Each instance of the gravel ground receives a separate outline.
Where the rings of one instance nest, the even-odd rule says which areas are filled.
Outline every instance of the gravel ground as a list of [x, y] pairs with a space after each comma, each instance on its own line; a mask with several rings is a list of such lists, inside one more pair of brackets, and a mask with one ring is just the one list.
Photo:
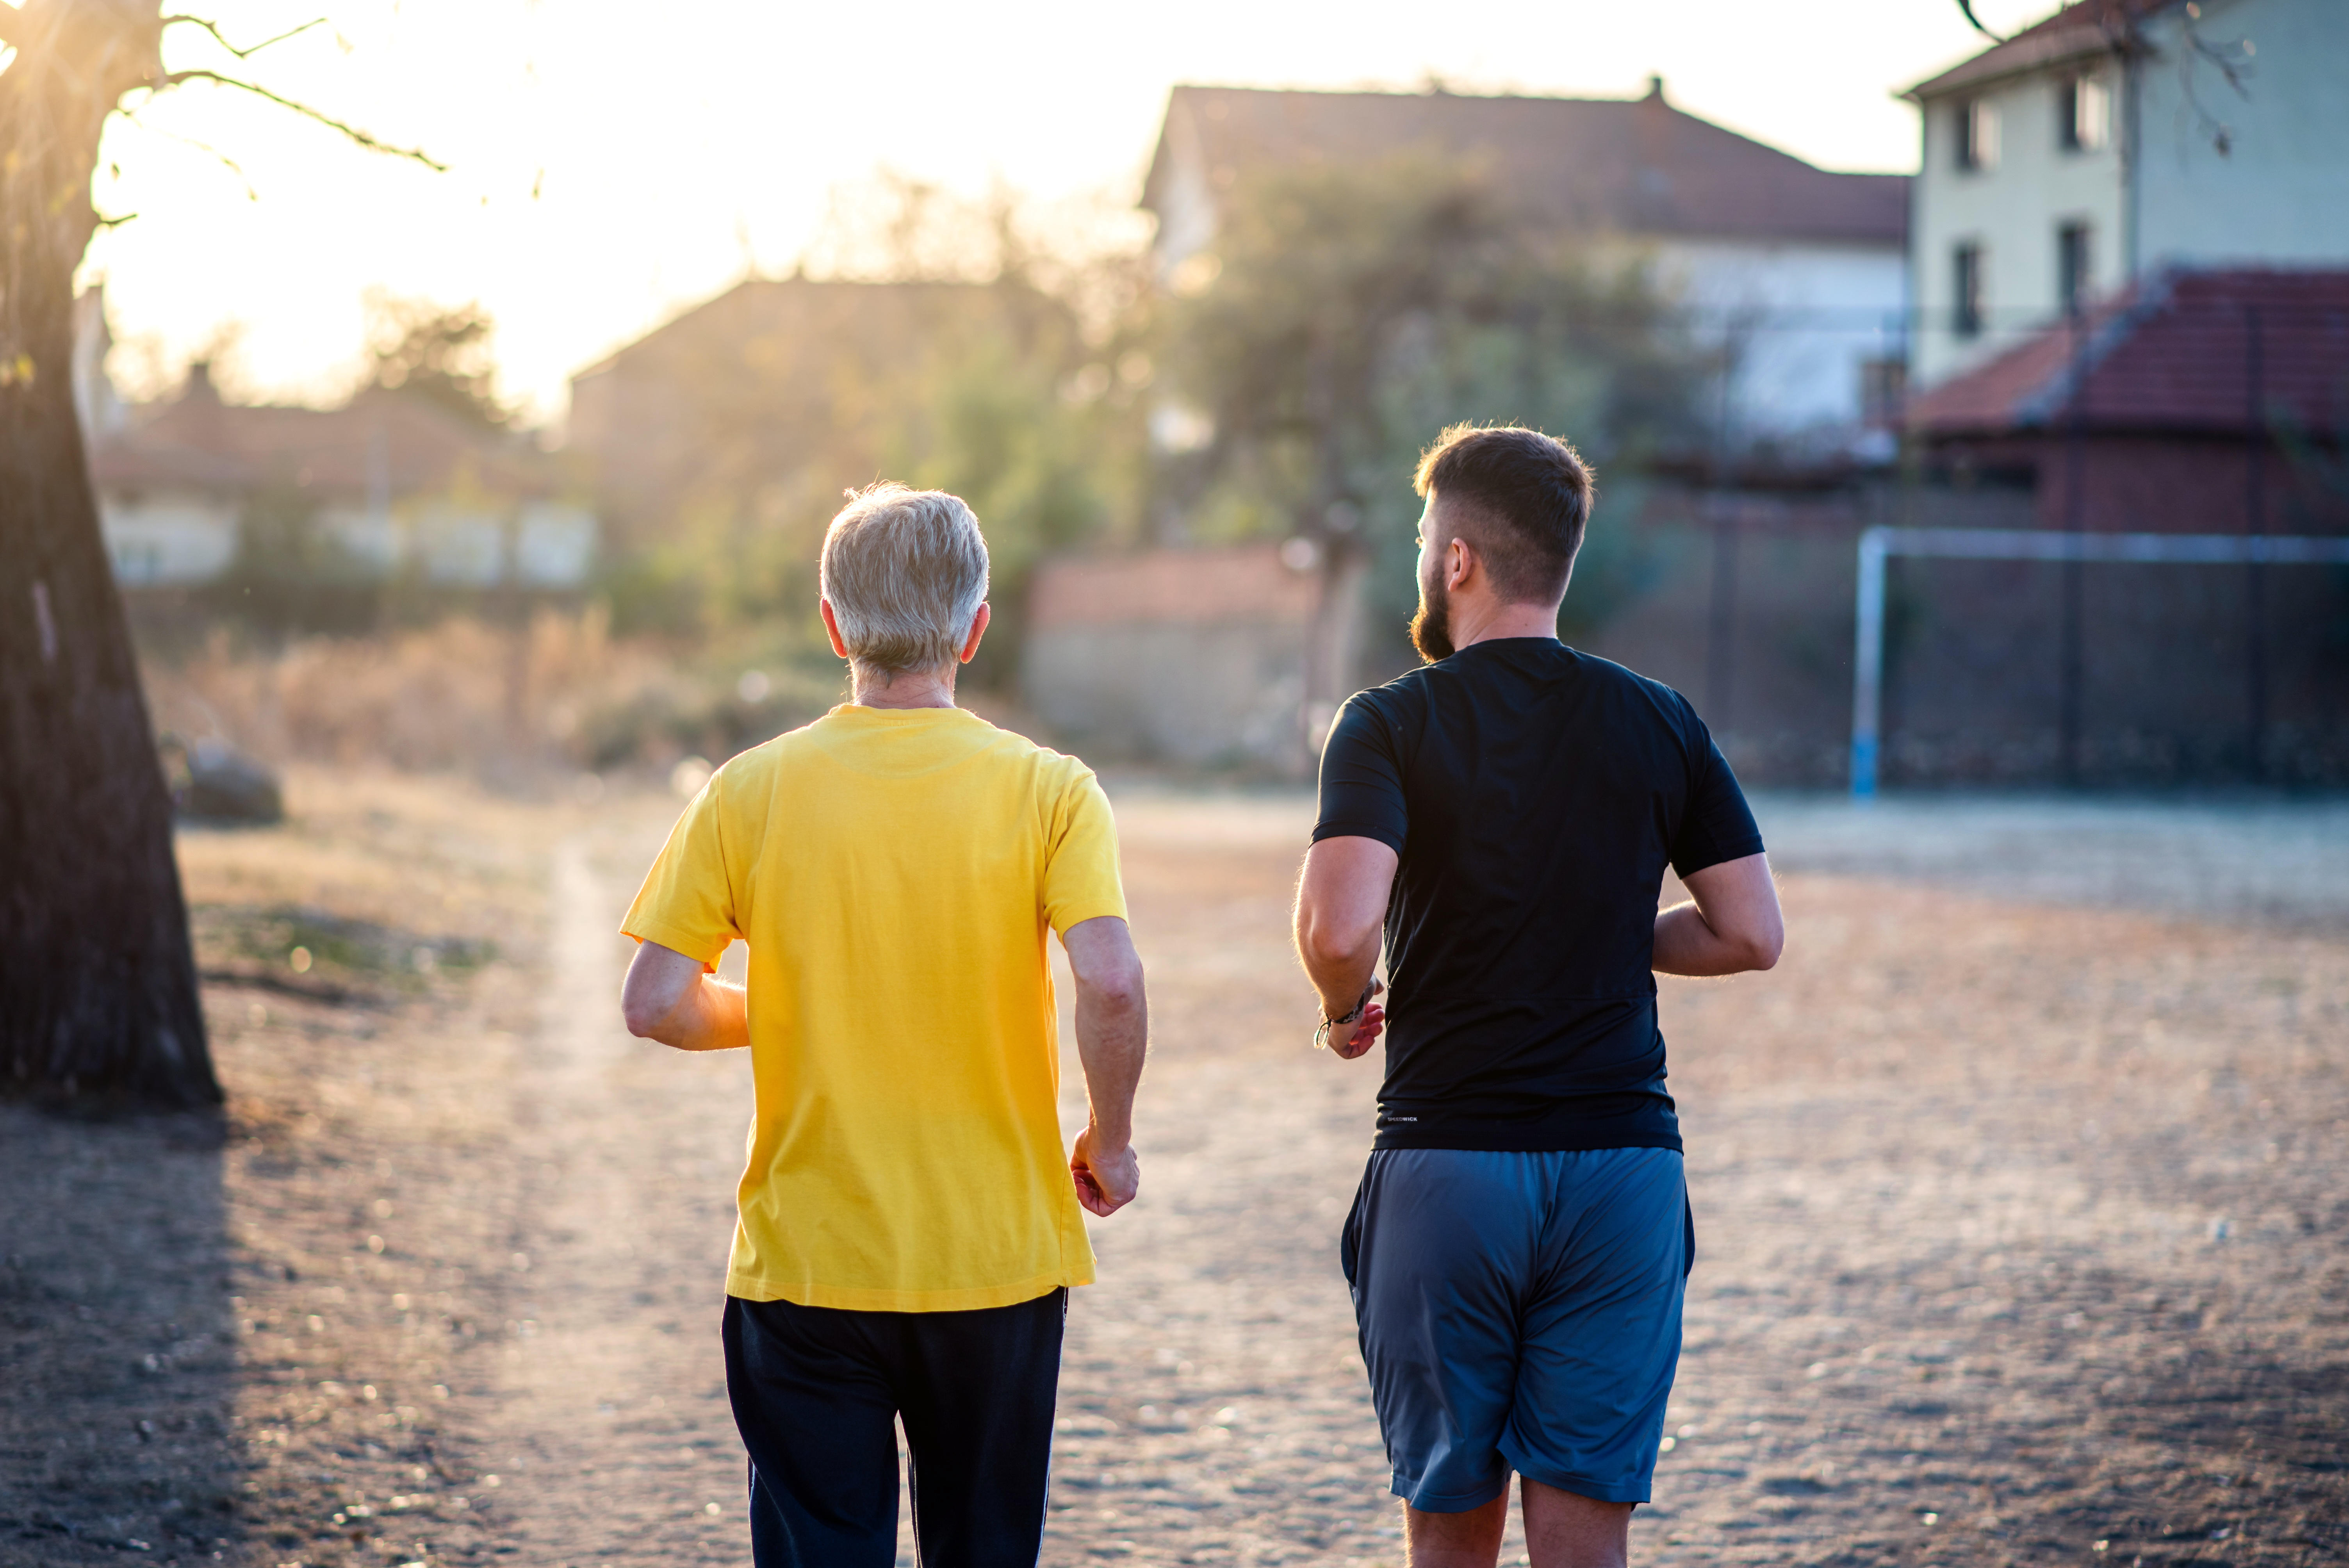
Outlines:
[[2075, 796], [1896, 794], [1857, 806], [1843, 795], [1764, 792], [1754, 800], [1779, 869], [1926, 882], [2005, 901], [2136, 909], [2197, 919], [2349, 930], [2349, 801], [2247, 793], [2202, 799], [2084, 798]]
[[[2338, 1563], [2349, 1548], [2349, 908], [2337, 807], [1902, 801], [1861, 816], [1826, 800], [1764, 799], [1792, 921], [1788, 957], [1773, 975], [1665, 989], [1701, 1243], [1670, 1449], [1633, 1537], [1642, 1561], [1700, 1563]], [[675, 805], [654, 797], [530, 806], [440, 784], [299, 775], [288, 829], [185, 841], [231, 1116], [95, 1125], [0, 1107], [0, 1564], [161, 1562], [680, 1565], [747, 1561], [740, 1478], [715, 1337], [731, 1178], [748, 1104], [745, 1064], [629, 1043], [610, 1016], [623, 946], [609, 932]], [[1140, 1115], [1143, 1200], [1094, 1229], [1103, 1277], [1072, 1308], [1047, 1562], [1398, 1563], [1402, 1553], [1334, 1244], [1366, 1149], [1376, 1069], [1309, 1050], [1310, 1007], [1284, 948], [1287, 902], [1309, 807], [1298, 796], [1189, 796], [1132, 787], [1118, 793], [1137, 932], [1152, 976], [1156, 1038]], [[288, 938], [316, 932], [303, 976], [279, 966]]]

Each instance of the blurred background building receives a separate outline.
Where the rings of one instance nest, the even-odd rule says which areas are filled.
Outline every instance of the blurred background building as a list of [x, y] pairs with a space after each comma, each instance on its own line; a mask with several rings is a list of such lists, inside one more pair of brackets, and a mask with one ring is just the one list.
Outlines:
[[1369, 167], [1406, 151], [1485, 170], [1536, 225], [1586, 249], [1592, 265], [1642, 268], [1661, 295], [1680, 309], [1683, 328], [1728, 362], [1723, 409], [1727, 440], [1813, 456], [1856, 451], [1889, 456], [1888, 397], [1905, 354], [1908, 178], [1826, 171], [1678, 108], [1657, 77], [1637, 100], [1464, 96], [1435, 86], [1420, 94], [1177, 87], [1171, 97], [1141, 201], [1158, 220], [1153, 257], [1161, 280], [1180, 288], [1187, 267], [1212, 256], [1224, 201], [1264, 169]]
[[1916, 384], [1928, 387], [1999, 355], [2083, 307], [2161, 269], [2254, 265], [2330, 268], [2349, 263], [2348, 97], [2337, 89], [2349, 66], [2349, 29], [2329, 0], [2238, 0], [2199, 7], [2159, 0], [2100, 0], [2075, 5], [1907, 92], [1920, 108], [1922, 136], [1915, 192], [1913, 273], [1920, 309], [1914, 360]]
[[193, 364], [171, 397], [147, 406], [123, 403], [102, 370], [107, 347], [102, 290], [82, 296], [78, 391], [108, 549], [122, 587], [143, 596], [169, 595], [317, 629], [360, 632], [375, 625], [389, 594], [500, 589], [576, 594], [589, 586], [598, 554], [596, 516], [569, 467], [528, 438], [450, 408], [418, 389], [367, 385], [338, 407], [248, 406], [223, 401], [206, 362]]
[[[625, 696], [583, 688], [544, 727], [593, 765], [743, 745], [831, 701], [838, 673], [811, 616], [818, 541], [843, 490], [888, 477], [966, 495], [989, 531], [998, 615], [968, 685], [1088, 757], [1299, 779], [1343, 696], [1410, 665], [1414, 455], [1450, 421], [1525, 421], [1571, 437], [1599, 469], [1603, 497], [1561, 624], [1568, 639], [1684, 689], [1749, 778], [1783, 784], [1841, 784], [1851, 721], [1857, 541], [1872, 525], [2232, 534], [2349, 534], [2349, 32], [2332, 0], [2083, 0], [1909, 90], [1920, 119], [1914, 176], [1824, 170], [1648, 93], [1620, 100], [1182, 85], [1170, 94], [1139, 196], [1152, 238], [1086, 249], [1006, 195], [974, 203], [895, 181], [822, 269], [747, 277], [576, 374], [560, 449], [518, 435], [484, 391], [486, 321], [460, 311], [394, 313], [363, 389], [334, 409], [247, 407], [222, 401], [201, 366], [170, 401], [128, 407], [105, 386], [102, 304], [86, 300], [85, 414], [119, 576], [137, 594], [342, 628], [527, 598], [595, 608], [595, 634], [658, 654]], [[1887, 782], [2349, 783], [2349, 575], [2332, 568], [1904, 562], [1889, 583], [1883, 770]]]

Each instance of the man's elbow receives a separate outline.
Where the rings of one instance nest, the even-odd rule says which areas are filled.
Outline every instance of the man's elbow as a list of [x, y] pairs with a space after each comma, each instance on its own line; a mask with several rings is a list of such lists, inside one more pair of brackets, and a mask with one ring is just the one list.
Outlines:
[[1752, 973], [1774, 969], [1783, 954], [1785, 936], [1783, 926], [1775, 924], [1765, 930], [1750, 934], [1744, 944], [1744, 967]]
[[1132, 1014], [1142, 1012], [1146, 1006], [1146, 976], [1138, 958], [1121, 967], [1101, 988], [1103, 1000], [1120, 1013]]
[[621, 1010], [624, 1025], [634, 1037], [647, 1039], [658, 1038], [657, 1032], [674, 1009], [661, 1005], [661, 999], [623, 990]]
[[1300, 959], [1309, 973], [1342, 969], [1358, 962], [1364, 948], [1376, 941], [1377, 927], [1361, 931], [1342, 931], [1317, 922], [1301, 927], [1297, 934], [1296, 944]]
[[1080, 990], [1092, 1004], [1112, 1014], [1120, 1015], [1140, 1011], [1146, 1003], [1145, 974], [1138, 956], [1127, 956], [1119, 961], [1091, 965], [1075, 975]]

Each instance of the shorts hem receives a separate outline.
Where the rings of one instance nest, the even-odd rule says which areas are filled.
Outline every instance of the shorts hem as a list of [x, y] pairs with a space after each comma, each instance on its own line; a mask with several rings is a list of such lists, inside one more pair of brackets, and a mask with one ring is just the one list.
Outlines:
[[1547, 1486], [1599, 1502], [1644, 1504], [1651, 1501], [1652, 1471], [1645, 1481], [1604, 1482], [1571, 1472], [1523, 1464], [1505, 1448], [1500, 1450], [1515, 1472]]
[[1399, 1471], [1392, 1475], [1390, 1490], [1412, 1508], [1423, 1512], [1454, 1513], [1469, 1511], [1487, 1505], [1495, 1498], [1506, 1494], [1508, 1486], [1506, 1474], [1497, 1485], [1472, 1493], [1431, 1492], [1423, 1484], [1411, 1483]]

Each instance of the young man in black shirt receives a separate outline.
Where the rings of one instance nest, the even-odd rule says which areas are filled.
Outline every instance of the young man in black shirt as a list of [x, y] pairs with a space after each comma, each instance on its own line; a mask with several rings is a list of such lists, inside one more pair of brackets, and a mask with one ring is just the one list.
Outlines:
[[[1671, 689], [1559, 643], [1556, 621], [1594, 497], [1589, 472], [1567, 444], [1529, 429], [1454, 427], [1422, 459], [1421, 604], [1411, 632], [1426, 666], [1349, 701], [1322, 754], [1319, 814], [1297, 896], [1296, 944], [1323, 1006], [1322, 1040], [1350, 1059], [1388, 1036], [1376, 1140], [1341, 1248], [1414, 1568], [1493, 1568], [1503, 1535], [1509, 1473], [1517, 1472], [1533, 1568], [1590, 1568], [1624, 1563], [1631, 1510], [1647, 1500], [1680, 1345], [1682, 1296], [1694, 1246], [1651, 973], [1719, 976], [1775, 965], [1784, 929], [1760, 835], [1733, 774], [1689, 704]], [[1666, 865], [1679, 873], [1692, 901], [1657, 911]], [[1382, 1006], [1373, 975], [1383, 939], [1390, 985]]]

